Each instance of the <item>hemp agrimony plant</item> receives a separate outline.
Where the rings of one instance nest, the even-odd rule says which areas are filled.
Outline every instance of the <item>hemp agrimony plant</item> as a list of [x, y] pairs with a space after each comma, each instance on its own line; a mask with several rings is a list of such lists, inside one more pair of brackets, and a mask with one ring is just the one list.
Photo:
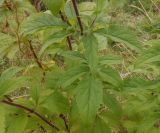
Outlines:
[[[126, 76], [119, 70], [123, 67], [124, 57], [119, 55], [114, 51], [118, 43], [133, 56], [142, 55], [134, 60], [128, 66], [127, 73], [141, 73], [145, 75], [150, 67], [149, 64], [154, 62], [156, 67], [159, 60], [159, 54], [158, 50], [159, 46], [153, 44], [158, 44], [158, 39], [148, 43], [152, 45], [143, 55], [142, 45], [136, 35], [132, 30], [113, 21], [110, 16], [110, 12], [116, 2], [113, 0], [98, 0], [78, 3], [76, 0], [50, 0], [34, 1], [8, 0], [0, 0], [1, 9], [0, 14], [3, 14], [1, 23], [5, 24], [1, 33], [0, 51], [2, 51], [1, 57], [16, 58], [20, 55], [20, 60], [26, 57], [29, 61], [26, 63], [22, 62], [15, 67], [11, 67], [3, 72], [0, 77], [0, 133], [38, 133], [42, 132], [51, 133], [118, 133], [122, 132], [141, 133], [151, 129], [138, 127], [144, 122], [138, 120], [143, 117], [141, 112], [147, 108], [135, 111], [137, 107], [150, 100], [149, 106], [154, 110], [149, 113], [149, 116], [155, 115], [153, 111], [157, 110], [158, 116], [158, 101], [159, 95], [153, 98], [148, 96], [151, 94], [155, 95], [159, 92], [155, 88], [159, 87], [159, 80], [148, 81], [144, 78], [140, 79], [135, 76]], [[151, 128], [152, 126], [156, 132], [159, 117], [154, 117]], [[139, 97], [145, 94], [144, 99]], [[9, 18], [14, 18], [12, 23]], [[116, 3], [122, 5], [122, 1]], [[3, 46], [2, 42], [8, 44]], [[147, 71], [143, 73], [144, 68]], [[149, 88], [144, 90], [145, 86]]]

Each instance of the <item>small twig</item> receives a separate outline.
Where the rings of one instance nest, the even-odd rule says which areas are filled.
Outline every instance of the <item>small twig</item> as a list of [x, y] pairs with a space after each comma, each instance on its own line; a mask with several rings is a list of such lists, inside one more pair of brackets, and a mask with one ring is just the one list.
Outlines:
[[72, 45], [69, 35], [67, 38], [68, 45], [70, 50], [72, 50]]
[[60, 10], [59, 13], [61, 17], [62, 21], [66, 22], [67, 24], [71, 26], [71, 25], [68, 20], [67, 17], [66, 18]]
[[68, 127], [68, 122], [66, 118], [63, 114], [60, 114], [59, 117], [63, 120], [67, 131], [70, 132], [69, 125]]
[[36, 53], [34, 50], [34, 48], [33, 48], [31, 40], [29, 40], [29, 43], [30, 49], [33, 55], [35, 60], [39, 67], [43, 72], [42, 82], [44, 82], [45, 72], [44, 68], [41, 62], [40, 62]]
[[32, 44], [31, 40], [29, 40], [29, 43], [30, 49], [34, 57], [36, 62], [41, 69], [44, 70], [43, 66], [39, 60], [37, 54], [36, 56], [36, 52], [35, 52], [33, 47]]
[[73, 5], [75, 12], [78, 22], [81, 32], [81, 35], [83, 35], [83, 27], [82, 23], [78, 9], [76, 0], [72, 0]]
[[[67, 40], [69, 49], [72, 50], [72, 45], [70, 37], [68, 35]], [[61, 11], [59, 13], [61, 17], [62, 21], [63, 21], [70, 25], [68, 21], [69, 20], [66, 20]]]
[[11, 102], [4, 100], [1, 101], [1, 102], [8, 105], [18, 108], [22, 109], [31, 113], [32, 113], [38, 117], [42, 120], [47, 124], [53, 128], [58, 131], [60, 130], [54, 123], [48, 120], [43, 116], [37, 112], [32, 109], [29, 108], [22, 105], [21, 105]]

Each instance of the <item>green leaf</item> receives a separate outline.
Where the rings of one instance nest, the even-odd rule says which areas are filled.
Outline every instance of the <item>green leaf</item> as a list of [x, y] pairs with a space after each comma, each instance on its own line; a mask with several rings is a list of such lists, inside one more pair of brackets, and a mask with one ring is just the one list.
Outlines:
[[98, 42], [98, 50], [105, 50], [108, 46], [108, 41], [107, 37], [104, 36], [99, 34], [94, 34]]
[[22, 70], [22, 68], [16, 67], [12, 67], [6, 70], [1, 74], [0, 81], [0, 87], [1, 85], [0, 92], [0, 96], [2, 96], [12, 91], [13, 91], [24, 84], [26, 80], [26, 78], [22, 76], [23, 77], [16, 77], [16, 74]]
[[76, 21], [76, 16], [73, 5], [71, 1], [66, 1], [64, 8], [64, 10], [65, 14], [68, 19], [69, 23], [72, 25], [76, 25], [77, 24]]
[[77, 60], [82, 62], [86, 62], [84, 55], [80, 53], [77, 51], [65, 51], [61, 53], [61, 55], [71, 60]]
[[82, 121], [87, 124], [91, 124], [95, 119], [98, 109], [102, 103], [103, 92], [103, 88], [101, 82], [97, 80], [93, 77], [89, 75], [86, 75], [84, 79], [81, 81], [77, 87], [77, 92], [76, 96], [75, 96], [78, 108]]
[[59, 83], [56, 81], [59, 81], [62, 77], [64, 71], [59, 67], [57, 66], [55, 67], [54, 67], [52, 71], [50, 71], [46, 72], [45, 81], [45, 88], [53, 90], [58, 88], [59, 87]]
[[47, 6], [50, 11], [51, 9], [51, 12], [55, 15], [57, 15], [63, 6], [64, 4], [64, 0], [43, 0], [44, 4]]
[[150, 45], [148, 46], [155, 47], [160, 46], [160, 39], [154, 39], [150, 40], [146, 42], [145, 41], [145, 45]]
[[44, 53], [46, 49], [55, 43], [59, 43], [63, 41], [66, 37], [70, 35], [71, 34], [64, 31], [59, 31], [61, 32], [57, 32], [51, 35], [45, 40], [43, 45], [39, 53], [40, 56]]
[[140, 121], [138, 126], [137, 124], [137, 133], [145, 132], [146, 133], [154, 133], [153, 130], [153, 128], [157, 128], [155, 126], [156, 121], [158, 121], [158, 119], [154, 116], [145, 116], [145, 117], [142, 121], [141, 119], [141, 123]]
[[82, 41], [83, 41], [83, 42], [85, 49], [85, 53], [84, 53], [86, 58], [88, 62], [89, 67], [92, 69], [93, 68], [94, 70], [97, 65], [98, 61], [97, 51], [98, 53], [98, 42], [96, 38], [95, 39], [94, 35], [90, 34], [90, 35], [85, 36]]
[[96, 0], [96, 6], [97, 4], [96, 13], [98, 13], [98, 14], [102, 12], [104, 8], [108, 5], [108, 0]]
[[10, 68], [5, 70], [1, 75], [0, 80], [0, 82], [10, 79], [16, 76], [16, 74], [22, 70], [22, 68], [16, 67], [10, 67]]
[[95, 2], [89, 2], [85, 1], [87, 2], [82, 2], [78, 4], [78, 8], [80, 12], [81, 15], [84, 15], [89, 16], [93, 14], [94, 12], [94, 10], [96, 6]]
[[100, 57], [99, 61], [100, 63], [100, 64], [104, 65], [108, 65], [121, 64], [122, 62], [122, 58], [120, 56], [112, 55], [108, 55]]
[[[7, 34], [1, 33], [0, 34], [0, 41], [1, 39], [0, 44], [0, 55], [1, 57], [6, 56], [9, 58], [13, 58], [15, 53], [19, 50], [18, 49], [16, 42], [16, 39], [12, 36]], [[13, 56], [10, 56], [11, 55]]]
[[98, 33], [108, 37], [115, 41], [125, 44], [126, 46], [132, 50], [137, 51], [135, 52], [139, 52], [141, 51], [141, 47], [142, 47], [139, 41], [138, 40], [136, 35], [129, 29], [128, 28], [117, 25], [112, 25], [114, 24], [110, 25], [109, 26], [109, 27], [104, 29], [100, 29], [96, 31]]
[[121, 125], [121, 121], [122, 117], [119, 117], [121, 116], [114, 113], [114, 112], [107, 109], [107, 111], [105, 111], [101, 112], [100, 117], [103, 118], [103, 119], [107, 124], [109, 127], [118, 127], [116, 126]]
[[27, 78], [25, 77], [18, 77], [18, 78], [7, 80], [1, 83], [0, 86], [1, 84], [0, 93], [0, 97], [8, 94], [21, 87], [23, 87], [23, 86], [25, 83]]
[[19, 114], [21, 115], [15, 116], [13, 117], [12, 121], [11, 121], [7, 131], [7, 133], [23, 133], [25, 129], [26, 125], [28, 121], [28, 119], [27, 115], [23, 114]]
[[43, 107], [44, 107], [50, 111], [50, 112], [55, 113], [67, 113], [69, 110], [69, 104], [68, 99], [63, 96], [60, 92], [56, 91], [54, 92], [50, 95], [48, 96], [46, 100], [42, 103]]
[[5, 133], [5, 111], [3, 107], [2, 106], [1, 104], [0, 107], [0, 133]]
[[77, 66], [79, 67], [75, 67], [68, 70], [63, 76], [60, 82], [60, 84], [63, 85], [61, 86], [65, 88], [66, 87], [70, 85], [76, 80], [86, 73], [88, 70], [89, 69], [85, 66]]
[[113, 98], [115, 97], [107, 92], [105, 92], [103, 98], [104, 104], [108, 107], [110, 111], [113, 111], [111, 112], [115, 114], [113, 115], [120, 116], [122, 113], [122, 109], [119, 103], [116, 98]]
[[47, 29], [48, 28], [63, 28], [67, 26], [67, 25], [58, 18], [52, 15], [45, 13], [38, 13], [34, 15], [29, 17], [29, 19], [25, 20], [22, 25], [22, 33], [24, 36], [30, 34], [31, 34], [38, 31]]
[[39, 82], [32, 82], [34, 83], [30, 83], [32, 84], [31, 87], [32, 87], [30, 93], [31, 96], [35, 102], [36, 106], [39, 102], [40, 96], [40, 89], [42, 89]]
[[160, 44], [159, 46], [160, 42], [160, 41], [155, 42], [155, 40], [153, 43], [149, 43], [154, 47], [152, 47], [145, 51], [138, 57], [136, 62], [135, 63], [135, 67], [139, 67], [147, 64], [151, 64], [152, 66], [153, 63], [160, 62], [160, 51], [159, 53], [160, 49]]
[[105, 124], [105, 121], [99, 117], [95, 120], [95, 125], [93, 129], [93, 133], [111, 133], [111, 130], [108, 126], [106, 122]]
[[121, 87], [122, 81], [122, 80], [118, 72], [110, 67], [104, 68], [106, 67], [102, 67], [100, 71], [99, 70], [99, 75], [102, 81], [106, 82], [114, 86], [118, 89]]

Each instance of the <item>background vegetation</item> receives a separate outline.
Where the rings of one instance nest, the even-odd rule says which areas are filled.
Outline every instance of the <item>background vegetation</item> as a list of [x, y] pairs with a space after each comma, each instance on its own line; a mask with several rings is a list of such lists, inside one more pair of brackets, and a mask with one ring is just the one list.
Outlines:
[[0, 133], [92, 133], [160, 133], [160, 0], [59, 0], [0, 0]]

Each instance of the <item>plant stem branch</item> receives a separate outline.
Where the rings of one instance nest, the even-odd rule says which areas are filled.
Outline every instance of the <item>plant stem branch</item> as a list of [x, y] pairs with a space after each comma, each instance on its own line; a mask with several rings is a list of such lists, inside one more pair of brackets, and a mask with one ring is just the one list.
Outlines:
[[[67, 40], [69, 49], [72, 50], [72, 45], [70, 37], [68, 35]], [[59, 13], [61, 17], [62, 21], [66, 22], [68, 24], [70, 23], [66, 20], [61, 11]]]
[[42, 63], [40, 62], [37, 55], [36, 56], [36, 52], [35, 52], [33, 47], [32, 44], [31, 40], [29, 40], [29, 43], [30, 49], [34, 57], [36, 62], [41, 69], [44, 70]]
[[59, 115], [62, 120], [63, 120], [67, 131], [70, 132], [69, 126], [68, 125], [68, 121], [66, 117], [62, 114]]
[[17, 108], [22, 109], [31, 113], [32, 113], [38, 117], [42, 120], [47, 124], [53, 128], [58, 131], [60, 130], [54, 123], [48, 120], [43, 116], [37, 112], [32, 109], [29, 108], [22, 105], [21, 105], [11, 102], [4, 100], [0, 102], [2, 102], [3, 103]]
[[33, 55], [35, 60], [39, 67], [43, 72], [42, 82], [44, 82], [45, 72], [44, 68], [41, 62], [40, 62], [36, 53], [34, 50], [34, 48], [33, 48], [31, 40], [29, 40], [29, 43], [30, 49]]
[[69, 35], [67, 38], [68, 45], [70, 50], [72, 50], [72, 45]]
[[73, 5], [75, 12], [78, 22], [81, 32], [81, 35], [83, 35], [83, 27], [82, 23], [78, 9], [76, 0], [72, 0]]

